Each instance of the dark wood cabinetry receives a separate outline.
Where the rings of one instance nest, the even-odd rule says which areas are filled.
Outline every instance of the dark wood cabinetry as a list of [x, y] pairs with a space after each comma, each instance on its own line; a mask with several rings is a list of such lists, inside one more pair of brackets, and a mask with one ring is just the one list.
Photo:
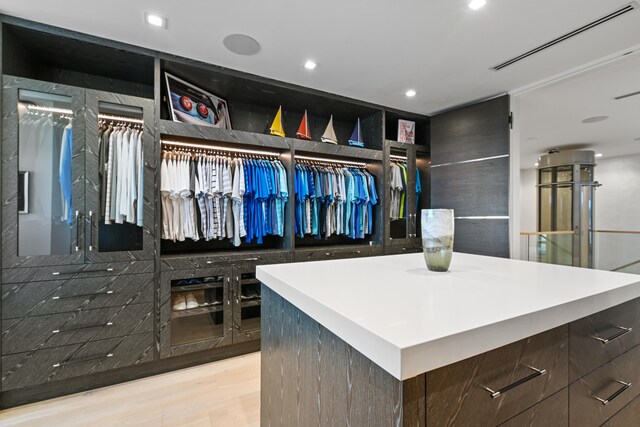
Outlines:
[[448, 420], [446, 425], [455, 426], [477, 425], [491, 426], [500, 424], [567, 386], [568, 352], [568, 328], [563, 326], [439, 369], [426, 374], [427, 390], [427, 419]]
[[[246, 343], [260, 339], [261, 303], [255, 279], [255, 265], [359, 257], [420, 251], [420, 209], [430, 207], [430, 118], [242, 73], [212, 65], [1, 15], [2, 43], [2, 193], [1, 224], [2, 232], [1, 313], [0, 407], [74, 392], [94, 383], [91, 375], [141, 363], [140, 376], [159, 371], [150, 362], [171, 369], [167, 360], [189, 360], [179, 366], [210, 360], [213, 354], [229, 355], [252, 348]], [[261, 245], [245, 244], [236, 248], [225, 242], [175, 242], [161, 240], [160, 178], [161, 142], [165, 140], [278, 151], [289, 177], [289, 198], [285, 213], [285, 233]], [[372, 209], [373, 233], [360, 240], [338, 235], [326, 240], [294, 236], [294, 173], [297, 156], [361, 162], [375, 178], [379, 202]], [[130, 116], [142, 121], [144, 165], [141, 203], [144, 224], [108, 226], [101, 216], [100, 123], [102, 114]], [[44, 233], [29, 220], [36, 212], [26, 212], [24, 203], [44, 188], [54, 203], [59, 203], [60, 148], [39, 151], [41, 162], [29, 168], [19, 163], [30, 156], [20, 152], [21, 115], [28, 101], [42, 93], [50, 107], [65, 110], [71, 120], [57, 122], [55, 133], [59, 145], [61, 133], [68, 123], [72, 130], [70, 169], [71, 210], [67, 216], [53, 210], [38, 213], [48, 226]], [[228, 100], [234, 130], [170, 122], [163, 74], [166, 70]], [[414, 188], [418, 169], [423, 190], [417, 201], [414, 192], [407, 192], [407, 212], [400, 237], [390, 236], [388, 166], [392, 152], [406, 156], [409, 169], [407, 187]], [[267, 135], [269, 126], [280, 103], [286, 135], [294, 135], [303, 112], [307, 109], [313, 142]], [[416, 121], [416, 145], [396, 143], [398, 118]], [[172, 295], [195, 291], [199, 299], [196, 311], [173, 310]], [[331, 114], [340, 145], [317, 142]], [[365, 149], [346, 145], [358, 117], [361, 121]], [[195, 323], [210, 331], [197, 337], [186, 333]], [[34, 249], [20, 243], [20, 233], [40, 246]], [[41, 171], [51, 175], [43, 187]], [[40, 117], [57, 113], [39, 110]], [[32, 181], [25, 187], [25, 171]], [[27, 98], [20, 110], [21, 94]]]

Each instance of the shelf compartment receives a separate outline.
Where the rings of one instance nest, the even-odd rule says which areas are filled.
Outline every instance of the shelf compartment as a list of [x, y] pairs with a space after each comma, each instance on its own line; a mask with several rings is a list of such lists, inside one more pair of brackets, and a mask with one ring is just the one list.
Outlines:
[[223, 311], [224, 307], [223, 303], [221, 302], [218, 304], [203, 304], [196, 308], [181, 310], [172, 310], [171, 315], [172, 320], [179, 318], [187, 317], [192, 316], [196, 316]]

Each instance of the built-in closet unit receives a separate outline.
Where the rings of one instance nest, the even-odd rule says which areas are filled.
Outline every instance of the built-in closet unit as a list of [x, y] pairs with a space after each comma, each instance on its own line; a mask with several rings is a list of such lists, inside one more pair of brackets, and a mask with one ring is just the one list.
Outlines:
[[[231, 70], [212, 65], [10, 17], [0, 17], [2, 44], [2, 220], [0, 407], [7, 407], [249, 352], [260, 349], [260, 293], [254, 270], [258, 265], [402, 253], [420, 250], [420, 209], [433, 205], [430, 171], [432, 132], [430, 118]], [[201, 154], [243, 159], [255, 156], [279, 161], [287, 176], [287, 194], [282, 232], [266, 236], [262, 243], [242, 241], [237, 247], [227, 239], [164, 239], [161, 170], [164, 156], [183, 156]], [[371, 233], [354, 239], [338, 233], [330, 236], [296, 235], [295, 169], [351, 169], [364, 180], [371, 176], [379, 200], [370, 209]], [[232, 130], [172, 122], [168, 111], [165, 73], [172, 74], [228, 101]], [[125, 146], [109, 138], [115, 132], [129, 141], [130, 174], [115, 181], [131, 184], [126, 199], [115, 198], [131, 210], [115, 214], [106, 194], [113, 194], [114, 169], [109, 167], [109, 152]], [[390, 221], [390, 171], [392, 159], [407, 165], [403, 217]], [[408, 145], [396, 142], [398, 119], [416, 121], [416, 144]], [[286, 138], [270, 135], [268, 129], [280, 105]], [[318, 142], [331, 115], [339, 145]], [[292, 138], [306, 110], [312, 141]], [[350, 146], [346, 143], [359, 118], [365, 148]], [[181, 306], [175, 303], [188, 295], [191, 303]], [[420, 177], [421, 193], [416, 196], [416, 177]]]

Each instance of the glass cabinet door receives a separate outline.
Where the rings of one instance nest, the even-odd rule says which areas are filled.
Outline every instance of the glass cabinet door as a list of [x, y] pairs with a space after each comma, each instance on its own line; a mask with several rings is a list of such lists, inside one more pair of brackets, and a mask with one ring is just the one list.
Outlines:
[[235, 343], [254, 340], [260, 337], [261, 323], [261, 283], [256, 277], [255, 266], [247, 266], [234, 268], [234, 288], [233, 295], [234, 301], [233, 324], [233, 342]]
[[81, 263], [83, 259], [83, 229], [77, 225], [82, 221], [84, 182], [84, 164], [82, 160], [83, 144], [83, 90], [49, 83], [11, 77], [4, 77], [3, 108], [6, 113], [3, 122], [3, 146], [4, 158], [2, 187], [3, 199], [8, 202], [3, 206], [3, 267], [58, 265]]
[[409, 186], [410, 172], [409, 151], [404, 148], [390, 147], [390, 158], [388, 174], [389, 178], [387, 182], [389, 186], [389, 233], [391, 239], [407, 239], [411, 233], [410, 227], [411, 219], [409, 209], [408, 193]]
[[86, 205], [87, 262], [107, 262], [154, 259], [154, 233], [153, 184], [155, 168], [151, 167], [155, 162], [152, 126], [153, 100], [96, 91], [87, 91], [87, 139], [86, 162], [87, 178]]

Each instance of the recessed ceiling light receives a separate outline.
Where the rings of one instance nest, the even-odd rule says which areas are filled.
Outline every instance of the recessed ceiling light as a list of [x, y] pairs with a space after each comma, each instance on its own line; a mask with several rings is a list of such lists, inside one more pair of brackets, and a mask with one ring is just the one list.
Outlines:
[[418, 93], [415, 90], [411, 89], [405, 92], [405, 95], [408, 97], [413, 97]]
[[539, 163], [535, 162], [537, 163], [534, 163], [534, 166], [537, 167], [539, 166]]
[[598, 158], [603, 156], [603, 153], [599, 153], [595, 154], [595, 157]]
[[587, 118], [583, 120], [582, 119], [582, 123], [595, 123], [607, 120], [608, 118], [609, 120], [609, 116], [595, 116]]
[[145, 17], [146, 23], [153, 26], [164, 28], [166, 28], [166, 18], [164, 18], [158, 15], [147, 13], [146, 12]]
[[468, 7], [472, 9], [473, 10], [477, 10], [484, 6], [486, 4], [486, 0], [472, 0], [472, 1], [468, 3]]
[[317, 67], [317, 63], [311, 60], [307, 60], [304, 65], [305, 68], [309, 70], [312, 70], [316, 68]]
[[225, 37], [223, 41], [224, 46], [230, 51], [237, 54], [246, 56], [253, 55], [257, 54], [261, 49], [260, 45], [257, 40], [247, 35], [243, 34], [232, 34]]

